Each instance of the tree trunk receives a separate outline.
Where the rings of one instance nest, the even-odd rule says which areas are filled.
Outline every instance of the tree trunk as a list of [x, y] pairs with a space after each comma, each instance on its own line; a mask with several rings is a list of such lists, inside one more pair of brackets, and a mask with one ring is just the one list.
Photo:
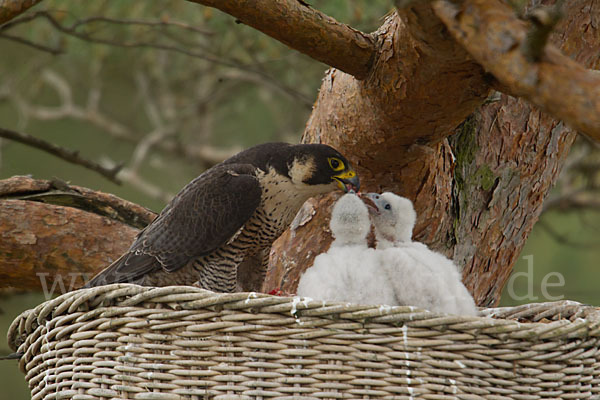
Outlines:
[[[364, 191], [392, 191], [414, 200], [418, 218], [413, 238], [453, 258], [462, 269], [464, 281], [479, 305], [491, 306], [498, 303], [502, 289], [523, 246], [541, 211], [542, 202], [555, 181], [575, 136], [571, 129], [523, 101], [507, 96], [494, 94], [459, 126], [473, 105], [487, 95], [484, 72], [460, 56], [459, 50], [436, 47], [435, 37], [427, 37], [423, 29], [447, 37], [441, 43], [448, 45], [447, 32], [428, 28], [434, 17], [406, 11], [401, 20], [396, 17], [389, 18], [377, 34], [379, 50], [372, 76], [363, 82], [336, 70], [329, 71], [324, 79], [317, 102], [304, 134], [304, 141], [330, 144], [349, 156], [359, 171]], [[311, 265], [315, 255], [327, 250], [331, 240], [327, 227], [332, 197], [308, 202], [294, 224], [273, 246], [270, 268], [264, 290], [280, 288], [285, 292], [295, 292], [300, 274]], [[600, 13], [600, 4], [583, 1], [568, 2], [565, 16], [550, 39], [568, 55], [589, 68], [598, 68], [600, 38], [597, 17]], [[428, 76], [428, 66], [434, 63], [444, 62], [444, 68]], [[436, 84], [429, 87], [421, 81], [428, 79]], [[404, 107], [407, 96], [411, 99], [411, 107]], [[405, 56], [410, 52], [415, 56], [407, 60]], [[462, 71], [463, 79], [454, 79]], [[400, 78], [393, 70], [402, 71]]]
[[[296, 49], [336, 67], [327, 73], [303, 137], [303, 142], [327, 143], [339, 149], [353, 162], [360, 175], [364, 191], [393, 191], [413, 200], [419, 216], [413, 237], [454, 258], [463, 270], [463, 278], [479, 305], [496, 305], [503, 286], [541, 210], [542, 201], [554, 183], [575, 136], [573, 130], [522, 100], [490, 92], [492, 87], [520, 95], [600, 138], [599, 104], [600, 76], [579, 66], [552, 47], [541, 46], [538, 60], [530, 61], [522, 49], [528, 25], [517, 19], [504, 3], [496, 0], [478, 0], [421, 2], [388, 17], [375, 35], [364, 35], [321, 14], [302, 1], [258, 2], [191, 0], [218, 7]], [[66, 194], [51, 191], [49, 200], [99, 213], [105, 217], [79, 219], [75, 212], [33, 203], [31, 217], [17, 214], [26, 203], [10, 200], [2, 203], [2, 254], [18, 251], [47, 253], [56, 258], [22, 258], [2, 280], [15, 279], [17, 267], [30, 273], [46, 270], [85, 269], [86, 259], [105, 264], [129, 246], [134, 230], [121, 237], [123, 224], [108, 224], [103, 218], [108, 217], [122, 222], [131, 220], [136, 227], [153, 216], [123, 201], [79, 188]], [[290, 228], [275, 244], [271, 253], [271, 267], [264, 289], [280, 288], [287, 293], [295, 291], [300, 274], [312, 264], [313, 258], [329, 247], [328, 218], [333, 196], [308, 201]], [[599, 3], [588, 0], [575, 0], [566, 3], [565, 15], [551, 39], [565, 54], [588, 68], [599, 68]], [[38, 1], [0, 0], [0, 22], [5, 22]], [[96, 247], [110, 237], [124, 247]], [[63, 243], [58, 235], [63, 226], [66, 231]], [[32, 241], [46, 246], [43, 250], [32, 246]], [[289, 29], [280, 29], [274, 23], [285, 23]], [[98, 252], [94, 255], [80, 250], [84, 248]], [[65, 227], [71, 220], [76, 228]], [[551, 91], [560, 87], [560, 96]]]

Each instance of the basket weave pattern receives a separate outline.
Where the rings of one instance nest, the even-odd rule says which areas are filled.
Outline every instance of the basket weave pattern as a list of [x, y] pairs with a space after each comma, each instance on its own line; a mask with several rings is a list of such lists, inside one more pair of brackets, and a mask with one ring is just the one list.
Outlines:
[[117, 284], [68, 293], [24, 313], [13, 322], [7, 338], [14, 350], [25, 352], [19, 364], [30, 386], [33, 399], [223, 399], [499, 399], [592, 399], [600, 394], [600, 311], [572, 302], [543, 303], [517, 307], [483, 310], [484, 317], [465, 317], [431, 313], [410, 307], [378, 307], [304, 300], [251, 293], [218, 294], [192, 287], [151, 288], [125, 284]]

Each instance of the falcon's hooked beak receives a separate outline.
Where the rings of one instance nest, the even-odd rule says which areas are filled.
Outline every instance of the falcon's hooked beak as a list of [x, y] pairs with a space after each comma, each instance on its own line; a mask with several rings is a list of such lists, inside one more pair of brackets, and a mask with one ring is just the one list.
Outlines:
[[355, 171], [351, 169], [347, 169], [341, 173], [332, 177], [332, 179], [336, 180], [339, 188], [347, 193], [351, 190], [358, 192], [360, 188], [360, 182], [358, 177]]

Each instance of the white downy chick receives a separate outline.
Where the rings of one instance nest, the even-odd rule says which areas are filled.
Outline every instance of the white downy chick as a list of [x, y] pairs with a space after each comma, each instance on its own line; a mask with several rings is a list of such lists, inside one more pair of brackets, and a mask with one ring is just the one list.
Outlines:
[[431, 250], [425, 245], [411, 240], [413, 230], [416, 220], [416, 213], [411, 201], [395, 194], [387, 192], [380, 195], [372, 193], [366, 195], [373, 203], [375, 207], [370, 206], [376, 237], [378, 241], [377, 248], [382, 259], [383, 264], [394, 286], [394, 291], [398, 305], [413, 305], [432, 311], [464, 315], [477, 315], [477, 310], [472, 297], [461, 281], [461, 277], [455, 264], [443, 255]]
[[341, 197], [334, 206], [331, 217], [330, 226], [334, 239], [328, 251], [317, 256], [313, 265], [301, 276], [297, 291], [298, 296], [322, 300], [348, 302], [359, 304], [390, 304], [394, 301], [393, 290], [381, 268], [380, 259], [374, 249], [368, 248], [366, 238], [370, 230], [371, 225], [367, 208], [360, 198], [356, 194], [348, 193]]
[[393, 247], [406, 243], [411, 243], [412, 235], [417, 216], [412, 203], [409, 199], [387, 192], [380, 195], [375, 193], [370, 193], [366, 195], [376, 206], [371, 213], [375, 229], [375, 233], [377, 241], [377, 249], [383, 249]]

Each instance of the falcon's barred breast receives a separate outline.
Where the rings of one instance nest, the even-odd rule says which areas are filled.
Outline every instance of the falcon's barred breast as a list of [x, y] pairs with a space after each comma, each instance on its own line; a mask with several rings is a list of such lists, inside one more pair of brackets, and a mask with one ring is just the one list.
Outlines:
[[[337, 189], [347, 191], [350, 187], [358, 190], [359, 180], [347, 159], [332, 147], [320, 144], [305, 144], [267, 143], [250, 148], [207, 170], [183, 188], [163, 210], [155, 220], [140, 232], [128, 251], [89, 282], [86, 287], [122, 282], [135, 283], [148, 286], [189, 285], [198, 282], [201, 287], [214, 291], [231, 292], [238, 290], [259, 290], [265, 275], [271, 243], [286, 229], [304, 202], [310, 197]], [[237, 281], [238, 265], [245, 271], [240, 276], [249, 277], [254, 275], [254, 279]]]

